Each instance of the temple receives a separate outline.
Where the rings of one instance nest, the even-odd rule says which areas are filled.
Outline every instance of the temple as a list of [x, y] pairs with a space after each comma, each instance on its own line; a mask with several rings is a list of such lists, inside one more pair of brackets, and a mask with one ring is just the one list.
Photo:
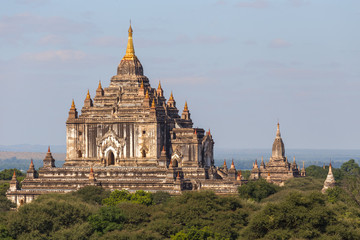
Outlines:
[[306, 175], [305, 170], [304, 161], [303, 164], [303, 169], [300, 171], [296, 163], [295, 156], [292, 163], [289, 163], [287, 157], [285, 157], [285, 149], [283, 141], [281, 137], [280, 129], [280, 125], [278, 122], [277, 126], [277, 130], [275, 139], [273, 143], [272, 150], [272, 155], [269, 160], [270, 161], [265, 164], [262, 156], [261, 160], [260, 167], [256, 159], [254, 163], [251, 172], [250, 179], [254, 180], [256, 179], [263, 178], [267, 181], [279, 185], [283, 185], [286, 180], [296, 177], [304, 176]]
[[172, 194], [178, 194], [186, 190], [210, 189], [220, 194], [235, 193], [242, 181], [241, 172], [239, 177], [233, 162], [230, 169], [219, 168], [214, 166], [213, 148], [214, 143], [210, 130], [206, 132], [201, 128], [194, 128], [188, 105], [186, 101], [180, 116], [173, 93], [166, 100], [160, 81], [157, 88], [152, 88], [149, 79], [144, 75], [142, 66], [135, 53], [132, 26], [128, 31], [128, 42], [125, 56], [121, 60], [117, 68], [117, 74], [111, 78], [109, 86], [104, 88], [100, 81], [93, 99], [88, 89], [80, 115], [73, 99], [66, 123], [66, 140], [67, 148], [65, 165], [57, 168], [49, 147], [42, 167], [37, 173], [32, 162], [20, 189], [15, 177], [11, 182], [7, 197], [19, 205], [32, 201], [37, 195], [56, 192], [63, 193], [76, 190], [87, 185], [97, 185], [110, 189], [126, 189], [130, 191], [140, 190], [153, 191], [166, 191]]

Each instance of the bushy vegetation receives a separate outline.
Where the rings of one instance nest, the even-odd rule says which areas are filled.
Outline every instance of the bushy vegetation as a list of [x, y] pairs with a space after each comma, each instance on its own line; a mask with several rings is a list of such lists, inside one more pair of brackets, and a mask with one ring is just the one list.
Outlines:
[[178, 240], [193, 239], [360, 239], [360, 181], [359, 166], [350, 161], [338, 169], [332, 169], [342, 177], [335, 188], [330, 189], [324, 194], [320, 193], [325, 177], [319, 178], [324, 169], [313, 167], [312, 177], [291, 179], [282, 187], [278, 187], [263, 180], [257, 181], [251, 181], [246, 185], [240, 186], [238, 195], [220, 196], [208, 191], [186, 192], [178, 196], [171, 196], [165, 192], [150, 193], [143, 191], [130, 192], [124, 190], [111, 192], [100, 187], [89, 186], [68, 194], [53, 194], [40, 196], [34, 201], [21, 207], [16, 211], [9, 211], [11, 205], [5, 197], [5, 193], [9, 185], [4, 182], [0, 187], [0, 208], [0, 239], [145, 239], [174, 239]]
[[[0, 172], [0, 180], [11, 180], [14, 172], [15, 170], [16, 175], [19, 179], [19, 177], [24, 177], [26, 175], [24, 174], [19, 170], [17, 169], [5, 169]], [[21, 178], [22, 181], [23, 178]]]
[[260, 202], [263, 199], [275, 193], [279, 190], [279, 187], [271, 183], [269, 183], [265, 180], [264, 179], [260, 179], [256, 181], [250, 181], [246, 184], [238, 188], [238, 191], [241, 198], [250, 199]]

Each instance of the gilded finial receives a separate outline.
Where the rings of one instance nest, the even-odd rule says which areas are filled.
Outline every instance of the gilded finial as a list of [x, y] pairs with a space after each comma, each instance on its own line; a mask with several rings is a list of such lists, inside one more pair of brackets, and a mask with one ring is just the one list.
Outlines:
[[135, 53], [133, 42], [132, 34], [133, 32], [131, 25], [131, 22], [129, 27], [128, 34], [128, 42], [125, 57], [124, 55], [123, 60], [134, 60], [136, 58]]
[[75, 109], [75, 106], [74, 99], [72, 99], [72, 104], [70, 109], [73, 110]]
[[142, 89], [144, 89], [144, 84], [142, 79], [140, 87]]
[[197, 130], [195, 128], [194, 134], [197, 135]]
[[90, 99], [90, 96], [89, 89], [87, 93], [86, 99]]
[[171, 94], [169, 100], [170, 101], [174, 101], [173, 93], [171, 91]]
[[13, 177], [14, 178], [16, 178], [16, 173], [14, 168]]
[[50, 146], [48, 146], [48, 153], [50, 153]]
[[149, 99], [149, 91], [147, 90], [146, 92], [145, 99]]
[[158, 90], [161, 90], [162, 89], [160, 80], [158, 86]]
[[102, 89], [101, 80], [99, 80], [98, 89]]
[[155, 102], [155, 98], [153, 98], [151, 108], [154, 109], [156, 108]]
[[187, 101], [185, 101], [184, 111], [188, 111], [188, 108]]

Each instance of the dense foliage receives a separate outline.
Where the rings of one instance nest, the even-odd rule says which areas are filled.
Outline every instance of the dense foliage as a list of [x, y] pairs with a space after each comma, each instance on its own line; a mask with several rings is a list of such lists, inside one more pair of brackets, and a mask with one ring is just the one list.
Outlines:
[[19, 170], [17, 169], [5, 169], [0, 172], [0, 180], [11, 180], [14, 172], [15, 171], [17, 177], [22, 177], [26, 175], [24, 174]]
[[186, 192], [178, 196], [171, 196], [165, 192], [150, 193], [143, 191], [130, 192], [124, 190], [111, 192], [100, 187], [92, 186], [84, 187], [76, 192], [58, 195], [54, 194], [40, 196], [34, 201], [21, 207], [16, 211], [8, 211], [13, 206], [5, 197], [5, 193], [8, 187], [8, 183], [2, 183], [0, 189], [0, 239], [151, 239], [171, 239], [181, 240], [192, 239], [360, 239], [360, 181], [359, 166], [354, 162], [350, 160], [339, 169], [333, 169], [342, 178], [338, 182], [337, 187], [330, 189], [324, 194], [320, 193], [325, 177], [320, 178], [325, 170], [320, 167], [313, 167], [306, 171], [311, 177], [290, 179], [283, 187], [278, 187], [263, 180], [250, 182], [240, 187], [238, 195], [220, 196], [208, 191]]
[[238, 190], [240, 197], [248, 199], [251, 199], [259, 202], [260, 201], [265, 198], [277, 192], [279, 188], [275, 185], [271, 183], [269, 183], [265, 180], [263, 179], [259, 179], [261, 180], [254, 181], [250, 181], [246, 184], [241, 186]]

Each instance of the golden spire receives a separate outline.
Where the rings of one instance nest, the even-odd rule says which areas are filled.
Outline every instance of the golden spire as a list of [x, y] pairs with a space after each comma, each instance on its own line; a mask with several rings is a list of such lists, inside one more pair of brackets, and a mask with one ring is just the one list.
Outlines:
[[140, 86], [141, 89], [144, 89], [144, 86], [143, 79]]
[[50, 144], [48, 147], [48, 153], [50, 153]]
[[152, 103], [151, 108], [154, 109], [156, 108], [155, 102], [155, 98], [154, 97]]
[[185, 101], [185, 102], [184, 111], [190, 111], [188, 110], [187, 101]]
[[147, 89], [145, 97], [147, 99], [149, 99], [149, 91]]
[[161, 90], [162, 89], [161, 84], [159, 79], [158, 90]]
[[235, 169], [235, 167], [233, 159], [232, 158], [231, 169]]
[[169, 100], [170, 101], [174, 101], [173, 93], [171, 91], [171, 94]]
[[75, 110], [75, 106], [74, 99], [72, 99], [72, 104], [70, 109], [73, 110]]
[[131, 25], [131, 22], [130, 25], [128, 32], [128, 42], [125, 57], [124, 55], [123, 60], [134, 60], [136, 58], [135, 53], [133, 42], [132, 34], [133, 32]]
[[90, 96], [89, 89], [87, 93], [86, 99], [90, 99]]
[[101, 81], [99, 79], [99, 82], [98, 89], [102, 89]]

